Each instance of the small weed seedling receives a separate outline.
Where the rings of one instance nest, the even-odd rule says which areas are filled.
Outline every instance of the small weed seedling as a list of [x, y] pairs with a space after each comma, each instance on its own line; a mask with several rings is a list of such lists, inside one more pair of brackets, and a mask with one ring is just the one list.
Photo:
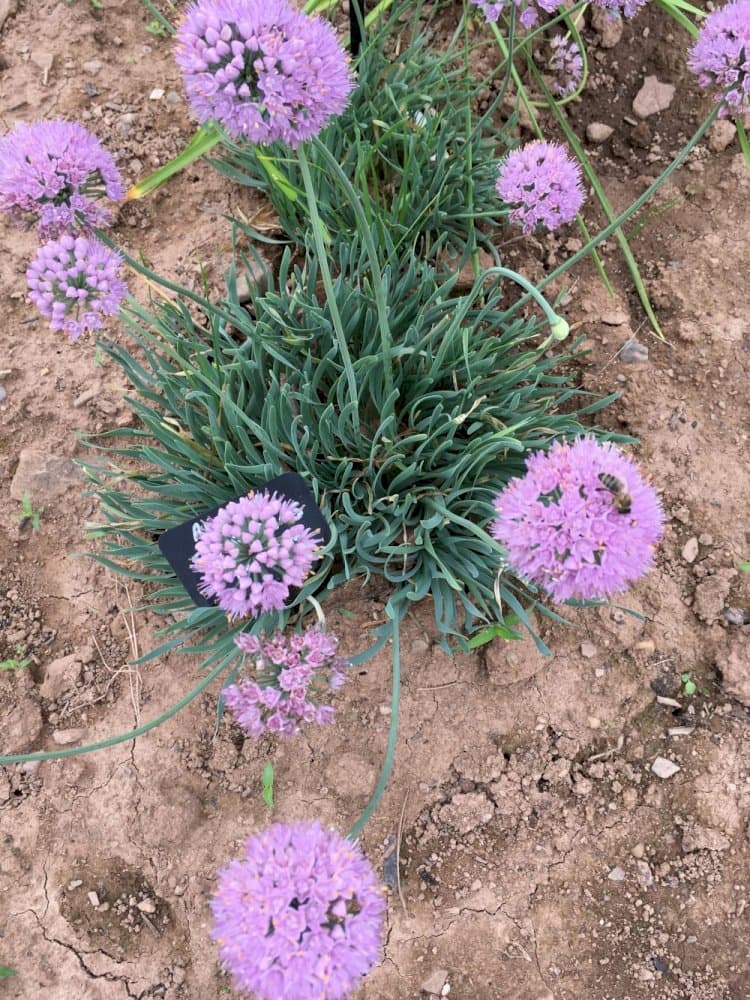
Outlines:
[[697, 687], [694, 681], [692, 680], [690, 671], [681, 675], [681, 679], [683, 684], [683, 693], [687, 696], [691, 696], [695, 694], [697, 690]]
[[36, 511], [33, 509], [30, 496], [27, 491], [23, 496], [21, 503], [21, 514], [17, 516], [16, 520], [20, 522], [20, 527], [23, 528], [27, 523], [31, 523], [33, 531], [36, 532], [40, 530], [40, 519], [44, 511], [43, 507]]
[[4, 966], [0, 966], [0, 980], [3, 979], [8, 978], [16, 974], [15, 970], [9, 968]]
[[24, 648], [22, 644], [15, 645], [15, 657], [10, 658], [0, 661], [0, 670], [20, 670], [26, 667], [31, 662], [31, 658], [21, 658], [24, 652]]

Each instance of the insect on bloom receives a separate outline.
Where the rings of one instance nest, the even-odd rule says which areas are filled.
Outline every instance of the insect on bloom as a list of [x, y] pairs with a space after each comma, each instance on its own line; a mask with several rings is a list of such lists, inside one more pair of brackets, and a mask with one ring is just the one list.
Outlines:
[[508, 564], [521, 578], [546, 590], [555, 600], [604, 598], [622, 591], [652, 567], [654, 550], [663, 532], [664, 515], [654, 487], [643, 479], [635, 462], [612, 445], [584, 436], [571, 444], [555, 442], [548, 452], [536, 452], [528, 459], [526, 475], [512, 480], [493, 502], [499, 517], [490, 525], [490, 533], [506, 548]]
[[320, 17], [305, 15], [285, 0], [201, 0], [189, 7], [177, 33], [176, 61], [182, 72], [190, 105], [201, 124], [217, 120], [231, 136], [262, 144], [280, 140], [292, 147], [318, 134], [331, 117], [344, 111], [354, 83], [347, 53], [340, 44], [332, 27]]
[[218, 887], [211, 904], [214, 917], [213, 937], [219, 946], [219, 955], [233, 976], [235, 986], [262, 1000], [339, 1000], [349, 995], [380, 957], [385, 902], [372, 867], [358, 846], [315, 821], [276, 825], [247, 839], [242, 858], [231, 861], [218, 875]]

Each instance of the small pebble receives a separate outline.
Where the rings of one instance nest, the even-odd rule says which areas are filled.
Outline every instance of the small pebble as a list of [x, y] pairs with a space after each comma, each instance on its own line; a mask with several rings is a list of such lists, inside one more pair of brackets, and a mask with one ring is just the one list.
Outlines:
[[162, 88], [154, 88], [149, 95], [149, 99], [153, 101], [160, 100], [164, 97], [166, 91]]
[[148, 914], [152, 914], [156, 912], [156, 906], [155, 902], [151, 899], [148, 898], [141, 901], [137, 904], [137, 909], [142, 912]]
[[681, 770], [680, 766], [673, 761], [657, 755], [651, 766], [651, 770], [658, 778], [667, 779], [671, 777]]
[[681, 554], [684, 561], [690, 564], [694, 562], [698, 555], [699, 549], [698, 539], [693, 536], [687, 541], [682, 550]]
[[99, 897], [95, 891], [91, 891], [87, 893], [87, 897], [92, 907], [96, 908], [99, 907], [100, 903]]
[[624, 343], [620, 351], [619, 357], [621, 362], [626, 364], [647, 363], [649, 359], [649, 351], [647, 346], [642, 344], [633, 338], [629, 338]]
[[750, 622], [750, 616], [744, 611], [741, 609], [728, 607], [723, 610], [722, 614], [725, 620], [731, 625], [742, 626]]
[[642, 842], [635, 845], [631, 850], [631, 854], [634, 858], [639, 859], [643, 859], [645, 852], [645, 846]]
[[626, 877], [626, 873], [624, 869], [620, 866], [616, 866], [609, 871], [608, 876], [609, 880], [617, 882], [624, 881]]
[[83, 884], [82, 880], [77, 879], [69, 882], [67, 887], [68, 891], [72, 891], [79, 887]]
[[596, 656], [597, 652], [597, 647], [591, 642], [586, 641], [581, 644], [580, 649], [581, 655], [586, 658], [592, 658]]

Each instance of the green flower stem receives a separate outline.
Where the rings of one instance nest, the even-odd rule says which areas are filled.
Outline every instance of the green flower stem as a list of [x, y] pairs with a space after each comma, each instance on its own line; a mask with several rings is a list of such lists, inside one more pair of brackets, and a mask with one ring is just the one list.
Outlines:
[[352, 415], [355, 433], [360, 432], [359, 405], [359, 396], [356, 379], [339, 310], [332, 278], [328, 264], [328, 252], [325, 245], [323, 225], [320, 218], [315, 194], [304, 144], [300, 144], [298, 151], [298, 160], [307, 197], [309, 215], [321, 273], [341, 358], [349, 389], [350, 400], [353, 408]]
[[391, 717], [386, 754], [377, 785], [366, 807], [347, 835], [352, 840], [356, 839], [378, 806], [381, 798], [390, 778], [394, 759], [397, 739], [400, 697], [400, 656], [399, 633], [399, 618], [394, 616], [392, 620], [392, 690]]
[[[685, 160], [717, 118], [721, 105], [717, 104], [689, 141], [672, 162], [636, 200], [586, 245], [539, 282], [535, 290], [537, 292], [566, 272], [610, 236], [643, 207], [656, 191]], [[511, 307], [510, 314], [522, 307], [533, 295], [529, 292]]]
[[522, 276], [513, 270], [499, 266], [495, 266], [488, 269], [485, 273], [489, 276], [494, 274], [510, 279], [519, 285], [527, 292], [524, 301], [531, 297], [541, 308], [550, 326], [550, 336], [547, 340], [563, 341], [567, 336], [570, 329], [566, 320], [555, 312], [548, 302], [541, 294], [535, 286]]
[[157, 718], [130, 731], [98, 742], [79, 747], [62, 750], [0, 756], [0, 765], [5, 765], [35, 761], [43, 761], [67, 758], [105, 749], [124, 742], [128, 742], [156, 728], [180, 712], [208, 687], [226, 668], [227, 664], [224, 660], [211, 671], [184, 697]]
[[384, 285], [378, 257], [370, 226], [361, 203], [361, 195], [355, 189], [341, 167], [338, 161], [320, 139], [316, 137], [313, 141], [317, 152], [324, 158], [332, 173], [344, 188], [357, 219], [359, 231], [367, 250], [371, 269], [381, 343], [384, 381], [384, 398], [388, 405], [383, 408], [382, 420], [384, 424], [392, 414], [393, 400], [392, 343]]

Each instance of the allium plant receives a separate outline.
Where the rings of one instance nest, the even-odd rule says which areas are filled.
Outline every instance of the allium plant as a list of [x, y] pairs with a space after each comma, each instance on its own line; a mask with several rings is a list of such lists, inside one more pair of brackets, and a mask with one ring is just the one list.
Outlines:
[[127, 286], [119, 276], [123, 261], [119, 253], [107, 247], [97, 239], [67, 234], [57, 240], [42, 245], [28, 267], [26, 274], [30, 299], [50, 322], [51, 330], [66, 332], [73, 342], [85, 332], [101, 329], [105, 317], [116, 315], [127, 292]]
[[295, 501], [264, 491], [251, 493], [227, 504], [212, 517], [202, 522], [191, 565], [201, 578], [200, 590], [205, 596], [216, 599], [219, 606], [230, 618], [237, 619], [283, 609], [292, 587], [301, 587], [313, 564], [320, 541], [314, 532], [302, 524], [303, 508]]
[[689, 55], [688, 64], [691, 70], [697, 74], [700, 86], [716, 88], [716, 100], [723, 103], [719, 116], [738, 116], [750, 111], [750, 0], [736, 0], [710, 13], [703, 23], [698, 37]]
[[312, 722], [322, 725], [334, 722], [334, 709], [329, 705], [321, 704], [321, 699], [344, 684], [347, 663], [336, 655], [337, 638], [318, 627], [287, 636], [279, 632], [265, 640], [256, 635], [243, 633], [234, 639], [238, 647], [250, 659], [251, 673], [223, 690], [224, 699], [236, 722], [252, 737], [257, 739], [266, 731], [284, 736], [297, 734], [301, 722]]
[[100, 199], [120, 200], [124, 193], [121, 179], [113, 158], [96, 137], [79, 124], [60, 120], [50, 120], [18, 125], [0, 141], [0, 210], [7, 211], [17, 222], [38, 224], [40, 234], [47, 239], [68, 231], [86, 231], [95, 226], [107, 225], [111, 220], [111, 212]]
[[292, 147], [318, 134], [331, 117], [342, 113], [354, 85], [347, 55], [331, 26], [322, 19], [299, 12], [286, 0], [199, 0], [188, 9], [177, 33], [176, 60], [182, 71], [191, 108], [201, 124], [216, 121], [233, 137], [264, 144], [279, 140]]
[[519, 223], [527, 235], [540, 225], [552, 231], [574, 219], [584, 201], [580, 167], [561, 145], [537, 140], [513, 150], [500, 162], [496, 187], [498, 195], [510, 208], [510, 220]]
[[598, 442], [590, 437], [582, 437], [570, 444], [556, 441], [547, 452], [536, 452], [527, 461], [526, 475], [512, 480], [494, 501], [498, 516], [491, 526], [491, 535], [505, 546], [509, 568], [523, 579], [546, 590], [556, 600], [604, 598], [623, 591], [652, 567], [655, 547], [662, 534], [664, 517], [655, 489], [644, 480], [635, 462], [610, 444]]
[[231, 973], [236, 988], [251, 993], [260, 1000], [339, 1000], [348, 996], [380, 958], [385, 905], [373, 868], [357, 845], [315, 822], [275, 825], [247, 839], [242, 857], [232, 861], [218, 874], [218, 888], [211, 904], [214, 917], [213, 936], [219, 946], [220, 957]]
[[554, 77], [551, 89], [556, 96], [563, 97], [573, 94], [580, 82], [583, 70], [583, 63], [580, 50], [576, 42], [558, 33], [553, 35], [550, 39], [550, 45], [552, 53], [549, 65]]

